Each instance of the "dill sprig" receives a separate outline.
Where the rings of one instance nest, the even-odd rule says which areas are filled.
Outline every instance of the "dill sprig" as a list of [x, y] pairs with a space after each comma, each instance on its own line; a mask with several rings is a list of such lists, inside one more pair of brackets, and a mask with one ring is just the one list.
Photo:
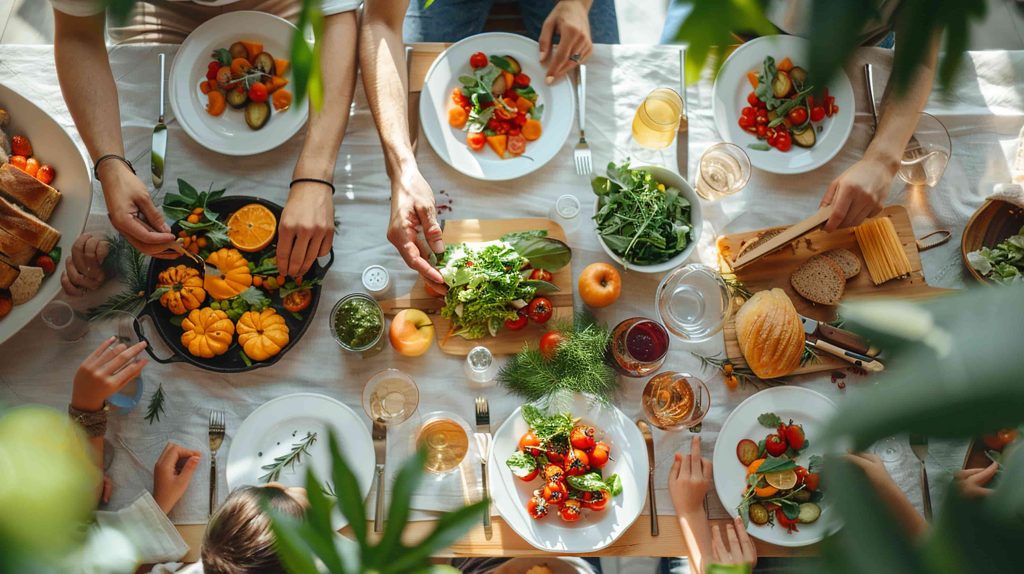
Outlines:
[[773, 379], [759, 379], [749, 367], [742, 367], [734, 365], [728, 358], [722, 358], [720, 353], [718, 354], [707, 356], [692, 352], [690, 353], [700, 361], [702, 370], [719, 371], [725, 376], [731, 376], [736, 378], [740, 382], [744, 384], [750, 384], [756, 388], [770, 387], [783, 385], [787, 383], [782, 379], [777, 378]]
[[268, 471], [267, 473], [259, 477], [259, 481], [265, 483], [276, 481], [279, 477], [280, 473], [286, 468], [294, 468], [294, 465], [301, 461], [302, 455], [310, 456], [309, 450], [315, 443], [317, 439], [317, 433], [313, 433], [307, 432], [306, 436], [298, 442], [293, 444], [290, 451], [285, 454], [275, 458], [273, 463], [261, 467], [261, 470]]
[[604, 361], [611, 334], [607, 327], [597, 324], [589, 314], [581, 313], [576, 315], [575, 322], [558, 324], [554, 329], [565, 337], [550, 360], [544, 358], [536, 348], [526, 348], [508, 361], [498, 374], [498, 382], [509, 391], [523, 397], [528, 401], [544, 403], [575, 393], [587, 394], [602, 403], [608, 403], [618, 388], [618, 381], [613, 369]]
[[140, 311], [146, 302], [146, 257], [120, 235], [108, 235], [107, 240], [110, 244], [110, 249], [108, 255], [103, 264], [108, 276], [119, 278], [126, 285], [122, 291], [112, 296], [100, 305], [89, 309], [87, 313], [87, 320], [92, 321], [102, 319], [115, 311], [125, 311], [134, 315]]
[[745, 301], [751, 298], [752, 294], [738, 278], [734, 273], [723, 273], [722, 277], [732, 296], [740, 298]]
[[162, 387], [162, 383], [160, 383], [157, 388], [150, 397], [145, 417], [145, 420], [150, 424], [160, 420], [160, 415], [164, 413], [165, 408], [164, 404], [166, 399], [164, 391]]

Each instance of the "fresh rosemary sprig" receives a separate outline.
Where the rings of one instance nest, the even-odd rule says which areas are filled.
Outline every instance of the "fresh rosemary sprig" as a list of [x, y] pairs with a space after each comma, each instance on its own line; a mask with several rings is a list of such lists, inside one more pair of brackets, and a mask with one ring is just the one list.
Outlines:
[[161, 382], [151, 396], [147, 408], [146, 414], [144, 418], [150, 424], [160, 420], [160, 415], [164, 413], [165, 408], [164, 403], [166, 398]]
[[87, 320], [92, 321], [104, 318], [110, 313], [116, 311], [125, 311], [134, 314], [141, 310], [146, 301], [146, 256], [140, 252], [119, 234], [107, 236], [107, 240], [110, 244], [110, 249], [108, 255], [103, 264], [108, 276], [119, 278], [126, 285], [122, 291], [112, 296], [100, 305], [89, 309], [87, 313]]
[[730, 294], [734, 297], [738, 297], [744, 300], [750, 299], [753, 295], [736, 276], [734, 273], [723, 273], [722, 277], [730, 291]]
[[722, 358], [720, 353], [718, 354], [707, 356], [692, 352], [690, 353], [700, 361], [702, 370], [720, 371], [727, 378], [732, 377], [737, 381], [744, 384], [750, 384], [759, 389], [766, 387], [780, 386], [786, 384], [784, 380], [779, 378], [771, 379], [760, 379], [747, 367], [742, 367], [736, 366], [727, 358]]
[[808, 364], [818, 362], [819, 358], [817, 353], [809, 347], [805, 346], [800, 360], [800, 366], [802, 367]]
[[317, 439], [317, 433], [313, 433], [307, 432], [306, 436], [298, 442], [293, 444], [290, 451], [285, 454], [275, 458], [273, 463], [261, 467], [261, 470], [268, 471], [267, 473], [259, 477], [259, 481], [265, 483], [271, 482], [278, 479], [282, 470], [289, 467], [294, 468], [295, 464], [301, 461], [302, 455], [310, 456], [309, 450], [315, 443]]

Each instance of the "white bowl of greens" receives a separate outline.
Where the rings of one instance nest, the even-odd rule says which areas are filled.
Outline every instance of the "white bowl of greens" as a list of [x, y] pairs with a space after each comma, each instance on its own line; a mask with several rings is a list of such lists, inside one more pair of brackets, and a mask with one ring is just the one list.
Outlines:
[[660, 166], [644, 166], [630, 167], [628, 161], [619, 165], [609, 164], [606, 175], [592, 179], [592, 188], [596, 196], [594, 215], [595, 228], [602, 247], [607, 254], [626, 269], [647, 273], [662, 273], [679, 266], [688, 258], [699, 241], [703, 220], [698, 196], [687, 182], [678, 173]]

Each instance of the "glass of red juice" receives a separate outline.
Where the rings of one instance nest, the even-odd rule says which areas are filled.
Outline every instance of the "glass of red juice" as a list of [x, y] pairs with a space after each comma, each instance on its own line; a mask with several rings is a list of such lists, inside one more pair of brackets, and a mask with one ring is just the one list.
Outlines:
[[643, 377], [657, 370], [663, 363], [667, 355], [669, 344], [669, 333], [661, 323], [644, 317], [634, 317], [617, 324], [612, 333], [610, 351], [613, 367], [623, 375], [631, 377]]

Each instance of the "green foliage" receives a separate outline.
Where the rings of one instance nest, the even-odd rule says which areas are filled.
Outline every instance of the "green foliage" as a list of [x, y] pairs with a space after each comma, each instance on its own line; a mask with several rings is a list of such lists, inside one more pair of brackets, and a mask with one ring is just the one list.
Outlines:
[[303, 456], [310, 457], [309, 449], [314, 445], [318, 437], [318, 433], [313, 433], [307, 432], [306, 436], [302, 438], [297, 442], [292, 444], [290, 451], [275, 458], [273, 462], [269, 464], [261, 466], [261, 470], [267, 471], [265, 474], [259, 477], [259, 481], [263, 483], [273, 482], [278, 480], [282, 471], [287, 468], [294, 468], [294, 465], [300, 462]]
[[112, 296], [100, 305], [89, 309], [86, 316], [89, 321], [105, 319], [111, 312], [122, 311], [137, 314], [146, 302], [146, 267], [147, 257], [136, 249], [119, 233], [107, 237], [110, 247], [108, 255], [103, 264], [108, 277], [117, 277], [125, 286], [122, 291]]
[[693, 84], [699, 80], [701, 70], [710, 59], [716, 60], [719, 65], [723, 59], [720, 49], [738, 43], [733, 33], [738, 31], [751, 32], [761, 35], [769, 35], [775, 33], [775, 28], [765, 17], [763, 11], [763, 2], [758, 0], [674, 0], [676, 4], [692, 5], [692, 10], [680, 27], [676, 34], [676, 40], [689, 43], [686, 52], [686, 81]]
[[[482, 501], [442, 515], [431, 532], [414, 546], [405, 545], [400, 538], [409, 521], [411, 497], [422, 476], [426, 453], [420, 451], [403, 464], [396, 477], [385, 529], [379, 540], [374, 544], [369, 538], [365, 511], [357, 480], [341, 453], [336, 437], [332, 431], [328, 437], [332, 459], [332, 478], [340, 511], [349, 520], [355, 544], [336, 545], [337, 536], [330, 524], [331, 502], [323, 492], [311, 470], [307, 472], [306, 484], [310, 505], [305, 521], [269, 508], [265, 509], [271, 517], [280, 556], [288, 574], [353, 574], [371, 572], [378, 574], [415, 574], [437, 571], [437, 567], [430, 564], [430, 556], [455, 542], [474, 524], [481, 520], [487, 509], [487, 501]], [[316, 560], [322, 561], [325, 570], [317, 569]]]
[[[299, 102], [308, 95], [312, 106], [317, 110], [321, 109], [323, 98], [323, 89], [321, 73], [321, 42], [324, 25], [324, 18], [320, 8], [320, 0], [303, 0], [301, 10], [296, 24], [297, 28], [292, 38], [291, 53], [292, 71], [294, 82], [294, 92], [295, 101]], [[310, 46], [305, 37], [305, 33], [308, 28], [312, 29], [314, 37], [314, 45]], [[299, 110], [299, 105], [293, 107]]]
[[161, 383], [160, 383], [155, 391], [151, 395], [144, 418], [150, 424], [160, 420], [160, 416], [164, 413], [166, 396]]

